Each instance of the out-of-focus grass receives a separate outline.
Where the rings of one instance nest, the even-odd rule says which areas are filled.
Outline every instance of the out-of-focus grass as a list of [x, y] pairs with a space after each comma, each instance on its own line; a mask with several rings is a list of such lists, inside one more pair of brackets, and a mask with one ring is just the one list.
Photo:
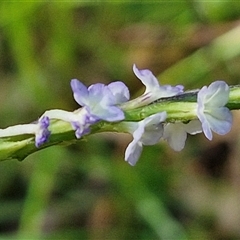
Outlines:
[[[136, 167], [131, 167], [123, 161], [124, 151], [131, 138], [125, 135], [105, 134], [90, 137], [87, 142], [68, 147], [53, 147], [29, 156], [24, 162], [8, 161], [0, 164], [0, 237], [4, 239], [156, 239], [208, 239], [239, 238], [240, 209], [237, 203], [239, 189], [238, 128], [236, 123], [233, 131], [226, 137], [217, 138], [210, 144], [201, 136], [189, 137], [184, 150], [180, 153], [175, 153], [163, 142], [155, 146], [145, 147], [142, 155]], [[240, 59], [239, 23], [240, 3], [231, 1], [221, 2], [180, 1], [182, 2], [138, 3], [91, 3], [84, 2], [62, 3], [31, 2], [13, 3], [2, 2], [0, 6], [0, 71], [1, 127], [19, 123], [33, 121], [47, 109], [58, 108], [72, 110], [78, 107], [73, 101], [69, 83], [70, 78], [78, 78], [88, 85], [98, 82], [106, 83], [117, 79], [123, 80], [130, 88], [132, 95], [142, 91], [142, 87], [130, 69], [135, 62], [139, 68], [150, 68], [155, 74], [159, 74], [163, 84], [184, 84], [188, 88], [200, 87], [216, 79], [224, 79], [231, 85], [239, 82], [240, 73], [239, 69]]]

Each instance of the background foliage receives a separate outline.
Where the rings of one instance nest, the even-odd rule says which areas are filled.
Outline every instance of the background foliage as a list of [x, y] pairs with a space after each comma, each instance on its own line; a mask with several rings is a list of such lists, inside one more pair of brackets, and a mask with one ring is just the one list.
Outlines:
[[[141, 158], [135, 167], [129, 166], [124, 160], [124, 151], [132, 137], [121, 134], [101, 134], [89, 137], [89, 141], [66, 147], [54, 147], [35, 153], [22, 162], [8, 161], [0, 162], [0, 239], [213, 239], [240, 239], [240, 194], [239, 131], [238, 124], [239, 114], [235, 111], [233, 131], [224, 137], [214, 136], [214, 141], [208, 142], [202, 135], [189, 137], [185, 148], [180, 154], [173, 151], [164, 141], [155, 146], [145, 147]], [[32, 122], [46, 110], [55, 108], [73, 110], [78, 107], [73, 99], [69, 83], [71, 78], [78, 78], [87, 85], [98, 82], [107, 83], [114, 80], [122, 80], [130, 89], [132, 96], [142, 93], [141, 85], [132, 72], [132, 66], [135, 62], [139, 68], [150, 68], [164, 84], [184, 84], [186, 89], [197, 88], [218, 79], [223, 79], [229, 84], [239, 84], [240, 72], [240, 3], [236, 1], [214, 1], [212, 2], [188, 0], [184, 1], [160, 1], [156, 3], [119, 1], [115, 3], [99, 2], [0, 2], [0, 70], [1, 128], [11, 125]]]

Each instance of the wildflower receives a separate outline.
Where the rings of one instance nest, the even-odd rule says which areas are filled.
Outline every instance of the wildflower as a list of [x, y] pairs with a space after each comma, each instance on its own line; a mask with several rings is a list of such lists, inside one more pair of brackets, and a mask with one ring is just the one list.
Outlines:
[[163, 126], [162, 122], [165, 121], [167, 115], [166, 112], [162, 112], [150, 116], [139, 122], [132, 122], [124, 123], [128, 125], [126, 125], [127, 131], [131, 133], [133, 136], [133, 140], [128, 146], [125, 153], [125, 161], [127, 161], [130, 165], [134, 166], [138, 160], [141, 154], [143, 145], [153, 145], [157, 143], [159, 141], [163, 134]]
[[187, 139], [187, 133], [194, 135], [198, 133], [202, 132], [200, 120], [193, 120], [186, 124], [185, 124], [181, 122], [173, 123], [167, 123], [164, 127], [163, 139], [167, 140], [167, 141], [172, 148], [173, 149], [176, 151], [180, 151], [184, 148], [186, 139]]
[[9, 127], [4, 129], [0, 129], [0, 137], [7, 137], [21, 135], [27, 134], [31, 134], [35, 135], [35, 146], [38, 148], [43, 144], [47, 142], [49, 138], [50, 134], [50, 132], [48, 129], [50, 122], [49, 118], [46, 116], [42, 116], [36, 123], [24, 124], [18, 125]]
[[122, 110], [116, 105], [128, 100], [129, 98], [129, 92], [127, 87], [123, 83], [119, 82], [114, 82], [108, 85], [106, 85], [99, 83], [91, 85], [87, 88], [86, 86], [76, 79], [72, 79], [71, 82], [71, 86], [74, 96], [75, 101], [80, 105], [87, 108], [92, 117], [96, 119], [110, 121], [110, 122], [119, 121], [124, 119], [124, 114]]
[[139, 70], [134, 63], [133, 67], [133, 71], [137, 78], [139, 78], [146, 88], [144, 93], [139, 97], [123, 104], [121, 104], [121, 108], [124, 109], [132, 109], [143, 106], [147, 105], [152, 102], [156, 100], [161, 98], [174, 96], [184, 92], [183, 91], [184, 87], [182, 85], [178, 85], [174, 87], [170, 85], [160, 85], [158, 80], [153, 74], [150, 70], [146, 69]]
[[100, 84], [101, 83], [94, 84], [87, 88], [86, 86], [76, 79], [71, 80], [71, 87], [73, 91], [74, 97], [77, 103], [84, 107], [82, 107], [73, 112], [70, 112], [58, 109], [50, 110], [45, 112], [43, 116], [47, 116], [51, 119], [57, 119], [65, 121], [71, 123], [72, 127], [75, 131], [76, 138], [80, 138], [90, 132], [90, 126], [95, 123], [101, 120], [111, 121], [119, 121], [124, 119], [124, 114], [122, 110], [116, 105], [125, 101], [129, 100], [129, 92], [127, 87], [121, 82], [113, 82], [108, 85]]
[[225, 106], [228, 101], [229, 97], [229, 86], [223, 81], [215, 81], [207, 87], [205, 86], [198, 92], [197, 101], [198, 105], [197, 110], [197, 116], [201, 122], [203, 131], [206, 137], [210, 140], [212, 140], [212, 131], [221, 135], [228, 133], [231, 129], [232, 123], [232, 114], [229, 109]]
[[174, 96], [178, 94], [183, 92], [184, 87], [182, 85], [178, 85], [174, 87], [173, 87], [170, 85], [160, 85], [158, 80], [153, 74], [150, 70], [146, 69], [139, 70], [134, 63], [133, 68], [133, 70], [135, 74], [141, 81], [146, 87], [146, 89], [143, 95], [150, 93], [151, 101], [151, 102], [157, 99], [165, 97], [169, 97]]

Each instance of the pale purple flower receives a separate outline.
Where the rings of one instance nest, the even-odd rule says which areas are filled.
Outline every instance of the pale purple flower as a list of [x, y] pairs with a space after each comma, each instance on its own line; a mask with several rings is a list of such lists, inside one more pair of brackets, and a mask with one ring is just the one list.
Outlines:
[[141, 81], [144, 85], [145, 85], [146, 89], [143, 95], [146, 97], [148, 97], [148, 103], [149, 103], [156, 100], [161, 98], [174, 96], [179, 94], [183, 92], [184, 87], [182, 85], [178, 85], [174, 87], [170, 85], [160, 85], [159, 81], [158, 80], [153, 74], [150, 70], [146, 69], [139, 70], [134, 63], [133, 68], [133, 70], [135, 74]]
[[187, 139], [187, 133], [194, 135], [198, 133], [202, 132], [201, 124], [199, 120], [193, 120], [186, 124], [185, 124], [181, 122], [173, 123], [167, 123], [164, 127], [163, 139], [167, 140], [167, 141], [172, 148], [173, 149], [176, 151], [180, 151], [184, 148], [186, 139]]
[[88, 107], [88, 110], [93, 118], [109, 121], [111, 122], [123, 120], [124, 118], [124, 112], [116, 105], [128, 100], [129, 98], [129, 92], [127, 88], [123, 83], [119, 82], [114, 82], [108, 85], [105, 85], [100, 83], [94, 84], [88, 87], [88, 88], [82, 83], [76, 79], [72, 79], [71, 82], [71, 86], [73, 93], [75, 101], [80, 105], [84, 107]]
[[125, 122], [127, 131], [133, 135], [133, 140], [128, 146], [125, 153], [125, 161], [127, 161], [130, 165], [134, 166], [138, 160], [141, 154], [143, 145], [153, 145], [155, 144], [159, 141], [163, 134], [163, 126], [162, 122], [165, 121], [167, 115], [166, 112], [162, 112], [150, 116], [139, 122]]
[[133, 67], [133, 71], [137, 78], [141, 80], [141, 81], [145, 86], [146, 88], [144, 93], [139, 97], [130, 101], [121, 104], [121, 108], [126, 110], [133, 109], [147, 105], [156, 100], [162, 98], [166, 97], [170, 97], [183, 93], [184, 86], [180, 85], [175, 86], [167, 85], [160, 85], [159, 81], [158, 80], [153, 74], [150, 70], [146, 69], [139, 70], [134, 63]]
[[58, 109], [46, 111], [43, 116], [47, 116], [51, 119], [57, 119], [65, 121], [71, 123], [72, 127], [75, 131], [76, 138], [80, 138], [84, 135], [90, 133], [90, 126], [96, 123], [101, 120], [112, 121], [119, 121], [124, 119], [124, 114], [122, 110], [116, 105], [128, 100], [129, 98], [129, 92], [127, 88], [124, 83], [120, 82], [113, 82], [108, 85], [100, 84], [101, 83], [94, 84], [87, 88], [86, 86], [76, 79], [72, 79], [71, 82], [71, 87], [73, 91], [74, 98], [78, 104], [83, 107], [73, 112], [70, 112]]
[[229, 86], [223, 81], [215, 81], [207, 87], [205, 86], [198, 92], [197, 101], [198, 105], [197, 110], [197, 116], [201, 122], [203, 131], [206, 137], [210, 140], [212, 140], [212, 131], [218, 134], [223, 135], [227, 133], [231, 130], [232, 122], [232, 114], [229, 109], [225, 105], [227, 104], [229, 97]]

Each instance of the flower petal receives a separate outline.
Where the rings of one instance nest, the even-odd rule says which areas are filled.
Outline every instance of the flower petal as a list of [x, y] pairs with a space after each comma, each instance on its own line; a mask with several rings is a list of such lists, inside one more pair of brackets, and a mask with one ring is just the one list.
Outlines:
[[94, 114], [100, 118], [100, 119], [111, 122], [120, 121], [124, 119], [125, 117], [124, 112], [119, 108], [115, 106], [106, 106], [108, 107], [100, 108], [95, 109]]
[[133, 133], [132, 133], [134, 141], [139, 142], [137, 141], [141, 141], [142, 136], [144, 133], [145, 128], [144, 130], [144, 128], [145, 126], [143, 122], [144, 121], [141, 121], [135, 124], [137, 124], [137, 127]]
[[209, 106], [219, 107], [223, 106], [228, 102], [229, 96], [229, 86], [223, 81], [215, 81], [209, 85], [207, 93], [205, 97], [205, 105]]
[[136, 67], [135, 63], [133, 66], [133, 70], [135, 74], [142, 82], [146, 87], [146, 89], [143, 95], [145, 105], [157, 99], [165, 97], [169, 97], [177, 95], [183, 92], [184, 87], [182, 85], [178, 85], [174, 87], [170, 85], [160, 85], [160, 84], [157, 78], [153, 75], [151, 71], [147, 69], [140, 70]]
[[132, 141], [128, 146], [125, 152], [125, 161], [127, 161], [130, 165], [134, 166], [138, 160], [141, 154], [142, 150], [142, 143], [138, 141]]
[[213, 137], [212, 134], [211, 128], [209, 123], [206, 117], [205, 117], [201, 120], [203, 132], [208, 139], [211, 140], [212, 140]]
[[186, 139], [187, 139], [187, 134], [185, 128], [185, 124], [181, 123], [169, 123], [164, 127], [164, 131], [163, 138], [167, 140], [167, 141], [171, 147], [173, 149], [176, 151], [180, 151], [184, 148]]
[[157, 143], [163, 135], [163, 124], [161, 123], [157, 124], [155, 124], [150, 127], [147, 127], [145, 133], [143, 135], [141, 140], [144, 145], [153, 145]]
[[127, 87], [123, 82], [117, 81], [115, 82], [113, 82], [108, 85], [108, 87], [112, 93], [115, 98], [116, 102], [116, 104], [118, 104], [128, 101], [130, 97], [129, 89]]
[[202, 128], [201, 123], [199, 120], [193, 120], [191, 121], [187, 124], [185, 124], [185, 128], [186, 132], [192, 135], [194, 135], [198, 133], [201, 133], [202, 132]]
[[218, 133], [220, 135], [228, 134], [227, 133], [231, 130], [232, 122], [232, 114], [228, 108], [224, 107], [220, 108], [216, 108], [212, 109], [211, 110], [210, 114], [206, 114], [206, 118], [213, 132]]
[[89, 86], [88, 90], [89, 92], [89, 100], [88, 98], [89, 103], [88, 105], [92, 110], [100, 105], [103, 106], [109, 105], [113, 105], [115, 104], [115, 100], [113, 95], [112, 93], [106, 85], [99, 83]]
[[45, 116], [41, 117], [43, 118], [40, 118], [37, 124], [38, 125], [37, 130], [35, 134], [35, 146], [38, 148], [43, 144], [47, 142], [49, 138], [50, 134], [50, 131], [48, 129], [50, 122], [50, 121], [49, 117]]
[[88, 95], [89, 95], [87, 87], [82, 83], [78, 80], [76, 79], [72, 79], [70, 83], [73, 93], [74, 98], [77, 103], [81, 106], [83, 106], [87, 105], [88, 101]]
[[135, 64], [133, 66], [133, 71], [134, 73], [141, 81], [146, 87], [145, 93], [152, 91], [155, 88], [159, 88], [160, 85], [159, 84], [158, 80], [153, 74], [150, 70], [146, 69], [140, 70], [137, 68]]
[[164, 122], [167, 116], [167, 113], [165, 112], [161, 112], [156, 114], [155, 114], [148, 117], [144, 120], [142, 122], [144, 125], [145, 130], [141, 140], [144, 145], [153, 145], [157, 143], [159, 141], [163, 134], [163, 127], [162, 122]]
[[76, 122], [71, 122], [72, 127], [75, 131], [75, 135], [77, 139], [78, 137], [78, 139], [82, 137], [82, 136], [87, 134], [90, 133], [90, 128], [85, 125], [80, 124], [77, 120]]
[[155, 89], [155, 93], [157, 98], [156, 99], [162, 98], [165, 97], [169, 97], [177, 95], [183, 92], [184, 87], [181, 85], [174, 86], [168, 85], [161, 85], [159, 89], [160, 90]]

